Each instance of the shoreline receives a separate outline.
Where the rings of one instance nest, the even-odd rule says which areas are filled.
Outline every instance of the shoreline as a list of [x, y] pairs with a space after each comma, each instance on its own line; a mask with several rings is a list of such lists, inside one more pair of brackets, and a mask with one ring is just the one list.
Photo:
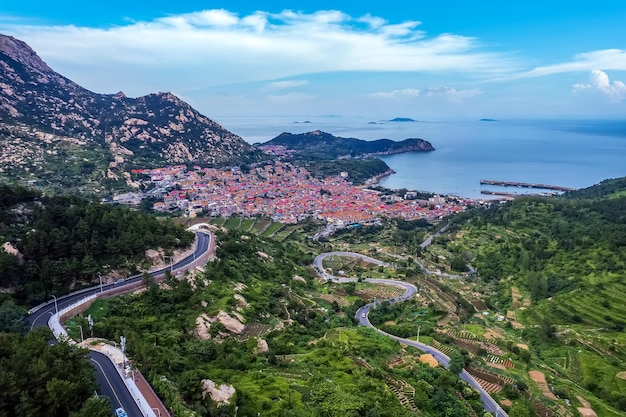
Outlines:
[[382, 173], [369, 178], [360, 186], [368, 187], [373, 186], [378, 186], [381, 180], [397, 172], [390, 168], [389, 169]]

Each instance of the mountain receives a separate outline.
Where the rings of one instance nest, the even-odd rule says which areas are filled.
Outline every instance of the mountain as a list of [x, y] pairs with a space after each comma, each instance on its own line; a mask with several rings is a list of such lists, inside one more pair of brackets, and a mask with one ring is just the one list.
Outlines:
[[260, 153], [242, 139], [200, 113], [171, 93], [158, 93], [136, 98], [128, 98], [121, 92], [114, 94], [99, 94], [88, 90], [52, 70], [25, 42], [0, 34], [0, 144], [0, 170], [11, 171], [20, 166], [32, 172], [45, 173], [48, 160], [61, 153], [71, 160], [76, 155], [81, 159], [90, 159], [89, 155], [100, 155], [89, 162], [98, 166], [105, 162], [104, 167], [109, 178], [114, 179], [134, 167], [172, 163], [220, 164], [246, 162], [255, 159]]
[[294, 134], [285, 132], [259, 146], [283, 146], [294, 151], [294, 156], [306, 159], [334, 159], [344, 157], [359, 157], [379, 155], [387, 155], [408, 152], [426, 152], [436, 150], [427, 140], [412, 138], [397, 142], [389, 139], [380, 139], [372, 141], [367, 141], [359, 139], [338, 137], [328, 133], [317, 130], [308, 133]]

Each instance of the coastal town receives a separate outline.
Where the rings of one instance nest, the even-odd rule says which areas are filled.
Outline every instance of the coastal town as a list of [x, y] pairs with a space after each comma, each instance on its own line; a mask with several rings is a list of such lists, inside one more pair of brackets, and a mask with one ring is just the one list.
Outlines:
[[427, 199], [418, 199], [418, 192], [407, 191], [401, 195], [385, 193], [365, 186], [356, 186], [351, 183], [348, 173], [343, 172], [338, 176], [321, 179], [315, 178], [303, 167], [299, 167], [286, 162], [277, 162], [249, 168], [233, 167], [229, 169], [204, 168], [196, 166], [189, 170], [184, 164], [153, 169], [138, 169], [132, 171], [133, 176], [139, 180], [148, 191], [141, 193], [131, 193], [115, 196], [112, 202], [136, 204], [145, 198], [154, 198], [153, 210], [160, 212], [182, 211], [188, 216], [193, 217], [197, 215], [214, 216], [270, 217], [275, 221], [286, 223], [296, 223], [307, 218], [316, 218], [338, 226], [354, 224], [371, 224], [383, 217], [400, 218], [407, 220], [425, 219], [431, 221], [437, 220], [477, 203], [473, 200], [450, 196], [433, 195]]

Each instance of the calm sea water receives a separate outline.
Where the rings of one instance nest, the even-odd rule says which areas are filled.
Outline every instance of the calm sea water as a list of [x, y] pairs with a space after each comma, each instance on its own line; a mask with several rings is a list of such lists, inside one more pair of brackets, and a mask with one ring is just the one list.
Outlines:
[[421, 138], [432, 142], [437, 151], [426, 153], [406, 153], [381, 158], [397, 173], [384, 179], [380, 185], [390, 188], [405, 188], [481, 199], [481, 189], [527, 193], [526, 189], [481, 186], [478, 182], [482, 179], [550, 184], [575, 188], [587, 187], [607, 178], [626, 176], [626, 120], [527, 121], [461, 122], [388, 122], [366, 118], [350, 118], [327, 116], [306, 117], [226, 118], [218, 120], [224, 127], [238, 134], [250, 143], [267, 141], [283, 132], [301, 133], [318, 129], [339, 136], [372, 140], [382, 138], [401, 140], [408, 138]]

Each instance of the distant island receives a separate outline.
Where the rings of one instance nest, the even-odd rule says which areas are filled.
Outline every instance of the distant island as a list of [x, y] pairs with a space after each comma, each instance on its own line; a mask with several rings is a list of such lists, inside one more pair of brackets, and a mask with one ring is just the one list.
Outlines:
[[485, 122], [493, 122], [497, 121], [496, 119], [486, 118], [482, 118], [478, 121]]
[[396, 118], [389, 120], [389, 122], [417, 122], [416, 120], [409, 118], [400, 117], [396, 117]]

